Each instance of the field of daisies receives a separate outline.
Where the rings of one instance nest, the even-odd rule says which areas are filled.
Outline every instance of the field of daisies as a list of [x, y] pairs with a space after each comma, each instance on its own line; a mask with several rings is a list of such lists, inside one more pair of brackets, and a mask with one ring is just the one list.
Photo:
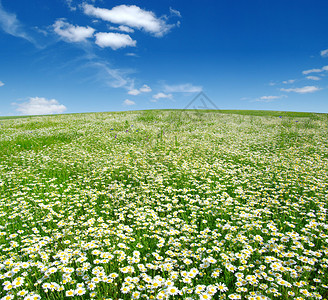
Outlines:
[[227, 113], [208, 111], [167, 111], [101, 113], [32, 117], [0, 120], [0, 299], [113, 299], [328, 299], [328, 116], [324, 114], [270, 113]]

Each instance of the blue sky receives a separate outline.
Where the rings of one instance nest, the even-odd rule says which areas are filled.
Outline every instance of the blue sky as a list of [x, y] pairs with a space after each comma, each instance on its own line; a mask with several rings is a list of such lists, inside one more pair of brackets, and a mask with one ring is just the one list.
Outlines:
[[58, 0], [0, 0], [0, 115], [22, 115], [171, 108], [184, 108], [202, 90], [219, 109], [253, 109], [328, 112], [328, 0], [303, 1], [282, 0], [218, 1], [174, 1], [170, 0], [154, 1]]

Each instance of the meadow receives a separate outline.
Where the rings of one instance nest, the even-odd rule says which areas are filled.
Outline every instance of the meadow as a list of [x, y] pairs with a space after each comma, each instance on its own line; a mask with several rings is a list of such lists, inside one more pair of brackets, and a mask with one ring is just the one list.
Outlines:
[[97, 113], [0, 119], [0, 299], [113, 299], [328, 299], [328, 224], [327, 220], [328, 196], [328, 114], [305, 113], [221, 111], [189, 111], [167, 110], [109, 113]]

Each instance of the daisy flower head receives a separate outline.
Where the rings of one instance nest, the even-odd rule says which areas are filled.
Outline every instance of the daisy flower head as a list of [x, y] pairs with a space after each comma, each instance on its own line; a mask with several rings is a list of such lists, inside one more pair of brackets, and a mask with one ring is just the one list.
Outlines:
[[17, 291], [17, 296], [23, 297], [24, 296], [28, 294], [28, 291], [24, 289], [22, 290], [18, 292]]
[[210, 294], [206, 293], [201, 293], [200, 296], [200, 300], [208, 300], [212, 298], [212, 296]]
[[10, 300], [14, 298], [14, 295], [7, 295], [3, 297], [2, 296], [1, 300]]
[[232, 300], [237, 300], [241, 299], [241, 295], [239, 294], [234, 293], [232, 294], [231, 294], [227, 297]]
[[141, 292], [135, 291], [132, 293], [132, 299], [139, 299], [141, 294], [139, 293]]
[[178, 288], [174, 286], [169, 286], [167, 289], [167, 294], [170, 295], [174, 296], [178, 294], [180, 293], [178, 292], [180, 292]]
[[216, 284], [216, 286], [219, 292], [222, 292], [220, 293], [228, 291], [228, 287], [223, 283], [219, 282], [221, 283]]
[[65, 293], [66, 297], [73, 297], [75, 294], [75, 290], [69, 289], [71, 290], [67, 290]]
[[75, 291], [75, 295], [80, 296], [84, 295], [86, 293], [86, 289], [83, 287], [78, 287]]

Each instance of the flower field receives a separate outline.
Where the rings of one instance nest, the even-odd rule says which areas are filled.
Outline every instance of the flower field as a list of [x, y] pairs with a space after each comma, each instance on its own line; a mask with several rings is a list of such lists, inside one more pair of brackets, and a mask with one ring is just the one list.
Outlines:
[[328, 299], [328, 118], [325, 114], [269, 113], [228, 113], [168, 110], [115, 113], [100, 113], [0, 119], [0, 299], [11, 299], [150, 299]]

